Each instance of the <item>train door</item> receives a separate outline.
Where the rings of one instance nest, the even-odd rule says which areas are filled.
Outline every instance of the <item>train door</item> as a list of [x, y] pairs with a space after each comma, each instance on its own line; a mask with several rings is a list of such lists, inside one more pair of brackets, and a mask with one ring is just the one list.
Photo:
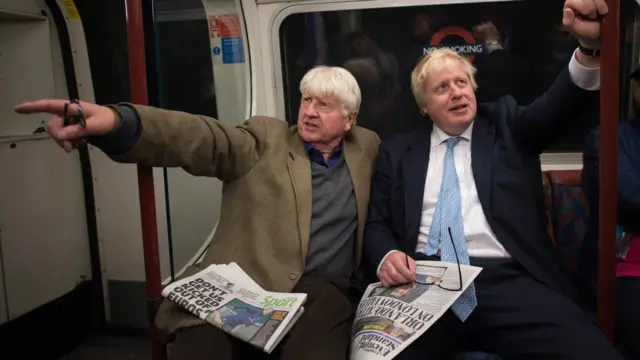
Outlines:
[[[50, 141], [43, 127], [48, 118], [40, 116], [23, 117], [14, 113], [13, 107], [22, 102], [40, 98], [78, 98], [93, 102], [93, 87], [79, 14], [72, 1], [26, 0], [1, 0], [0, 5], [0, 324], [1, 349], [3, 354], [20, 345], [17, 340], [29, 337], [44, 339], [40, 346], [56, 346], [56, 342], [67, 343], [55, 328], [41, 326], [35, 319], [57, 322], [64, 320], [74, 329], [63, 336], [75, 338], [90, 329], [92, 297], [100, 304], [100, 269], [92, 268], [92, 260], [100, 254], [97, 247], [88, 149], [67, 154]], [[91, 279], [99, 284], [92, 288]], [[21, 349], [24, 356], [29, 349]]]
[[[249, 117], [252, 105], [256, 102], [252, 85], [251, 59], [247, 37], [245, 17], [239, 1], [181, 0], [158, 0], [142, 3], [146, 73], [130, 75], [127, 36], [127, 11], [125, 2], [76, 0], [84, 23], [96, 92], [96, 102], [102, 104], [131, 101], [133, 90], [129, 81], [142, 81], [148, 89], [148, 103], [152, 106], [210, 116], [231, 124], [240, 124]], [[145, 276], [139, 191], [135, 166], [116, 163], [97, 150], [92, 159], [96, 175], [96, 201], [99, 205], [98, 219], [103, 247], [107, 320], [111, 325], [142, 327], [148, 326]], [[200, 259], [215, 231], [220, 214], [221, 182], [214, 178], [195, 177], [178, 168], [153, 168], [153, 176], [156, 225], [162, 282], [166, 284], [179, 275], [184, 268]]]

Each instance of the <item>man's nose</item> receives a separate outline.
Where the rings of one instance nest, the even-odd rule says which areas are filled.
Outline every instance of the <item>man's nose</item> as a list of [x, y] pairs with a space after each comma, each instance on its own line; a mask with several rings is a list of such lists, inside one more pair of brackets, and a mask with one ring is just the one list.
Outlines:
[[316, 106], [310, 105], [304, 108], [304, 115], [307, 117], [313, 118], [318, 116], [318, 113], [315, 107]]
[[457, 98], [461, 97], [462, 95], [462, 91], [455, 85], [451, 87], [452, 91], [452, 97]]

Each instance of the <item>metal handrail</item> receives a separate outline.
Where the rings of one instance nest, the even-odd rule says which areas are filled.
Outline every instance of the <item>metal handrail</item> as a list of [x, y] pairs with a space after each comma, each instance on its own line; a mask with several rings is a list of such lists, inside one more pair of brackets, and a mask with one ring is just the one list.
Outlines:
[[615, 274], [615, 244], [617, 220], [618, 154], [618, 139], [620, 76], [620, 0], [606, 0], [610, 13], [603, 19], [602, 34], [602, 50], [600, 102], [600, 137], [599, 190], [598, 270], [597, 295], [597, 324], [613, 343], [614, 338]]
[[[161, 297], [161, 277], [154, 188], [153, 170], [151, 167], [138, 165], [137, 169], [144, 258], [147, 297], [148, 301], [148, 312], [153, 359], [157, 360], [166, 359], [166, 352], [160, 339], [158, 331], [154, 324], [156, 309], [156, 300]], [[142, 0], [126, 0], [126, 17], [131, 94], [132, 103], [143, 105], [148, 105], [148, 95], [146, 69], [145, 47], [142, 4]]]

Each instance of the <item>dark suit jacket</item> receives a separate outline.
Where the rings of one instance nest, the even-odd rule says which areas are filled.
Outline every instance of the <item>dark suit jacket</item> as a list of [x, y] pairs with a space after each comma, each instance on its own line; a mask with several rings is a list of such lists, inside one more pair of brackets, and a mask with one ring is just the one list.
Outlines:
[[[575, 85], [570, 78], [569, 72], [566, 68], [547, 93], [527, 107], [519, 107], [511, 96], [506, 96], [491, 104], [479, 104], [471, 139], [472, 167], [480, 201], [490, 226], [507, 251], [534, 277], [556, 290], [573, 296], [575, 291], [568, 280], [560, 273], [557, 252], [545, 230], [546, 226], [539, 153], [584, 118], [585, 111], [597, 111], [599, 92], [583, 90]], [[372, 281], [377, 266], [387, 252], [395, 249], [411, 253], [415, 250], [422, 211], [422, 202], [430, 151], [430, 135], [432, 127], [430, 122], [427, 128], [384, 141], [380, 146], [376, 169], [371, 187], [370, 207], [364, 238], [364, 256]]]
[[[582, 177], [589, 205], [590, 214], [587, 226], [587, 232], [581, 250], [579, 265], [579, 279], [587, 296], [595, 298], [597, 271], [598, 237], [599, 182], [600, 128], [596, 127], [590, 133], [585, 140], [583, 155], [583, 166]], [[618, 223], [626, 231], [634, 233], [640, 233], [640, 182], [640, 125], [622, 122], [618, 128]]]

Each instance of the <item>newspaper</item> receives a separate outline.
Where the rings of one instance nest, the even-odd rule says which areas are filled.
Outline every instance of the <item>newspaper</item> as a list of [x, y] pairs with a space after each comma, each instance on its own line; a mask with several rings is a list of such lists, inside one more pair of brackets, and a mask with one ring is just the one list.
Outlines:
[[279, 293], [265, 291], [256, 283], [235, 263], [220, 265], [214, 264], [194, 275], [181, 279], [170, 284], [163, 289], [162, 296], [175, 303], [210, 324], [217, 327], [233, 336], [254, 346], [270, 354], [303, 313], [307, 295], [302, 293]]
[[[433, 325], [446, 311], [473, 281], [482, 269], [474, 266], [460, 265], [460, 272], [457, 264], [437, 261], [416, 261], [416, 282], [387, 288], [378, 282], [368, 286], [358, 306], [353, 325], [350, 360], [392, 359]], [[458, 291], [460, 287], [460, 279], [462, 279], [462, 289]]]

